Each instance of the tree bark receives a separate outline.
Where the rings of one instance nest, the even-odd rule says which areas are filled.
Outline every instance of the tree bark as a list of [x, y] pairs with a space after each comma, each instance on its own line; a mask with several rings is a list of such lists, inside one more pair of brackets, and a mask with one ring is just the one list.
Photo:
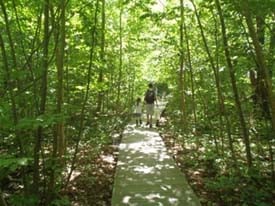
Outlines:
[[245, 146], [247, 163], [249, 168], [253, 167], [252, 166], [252, 158], [250, 145], [250, 141], [249, 134], [246, 124], [242, 107], [239, 96], [238, 88], [237, 87], [234, 69], [231, 60], [230, 54], [228, 41], [227, 37], [226, 28], [224, 20], [222, 11], [219, 0], [215, 0], [216, 5], [221, 24], [222, 36], [224, 48], [224, 52], [227, 64], [227, 66], [229, 70], [231, 83], [234, 95], [234, 98], [236, 107], [240, 121], [240, 123], [243, 135], [244, 142]]
[[10, 46], [12, 59], [13, 59], [13, 64], [14, 68], [17, 68], [17, 62], [15, 48], [11, 33], [9, 25], [10, 25], [8, 20], [8, 16], [6, 10], [5, 4], [4, 4], [3, 0], [0, 0], [0, 3], [2, 11], [4, 15], [5, 24], [7, 33]]
[[117, 100], [117, 105], [119, 108], [120, 110], [121, 102], [120, 100], [121, 96], [121, 89], [122, 73], [122, 68], [123, 64], [122, 59], [123, 55], [122, 44], [123, 44], [122, 39], [122, 23], [123, 7], [122, 0], [120, 0], [119, 3], [120, 3], [120, 7], [119, 22], [119, 45], [119, 66], [118, 83]]
[[249, 33], [252, 39], [253, 44], [255, 51], [256, 58], [257, 64], [261, 73], [263, 76], [264, 85], [266, 89], [267, 95], [267, 99], [270, 111], [271, 111], [271, 122], [273, 133], [274, 135], [275, 133], [275, 97], [272, 91], [272, 82], [270, 74], [266, 66], [265, 58], [255, 29], [253, 24], [251, 12], [250, 14], [250, 5], [248, 1], [249, 0], [244, 0], [242, 1], [243, 7], [243, 13], [248, 27]]
[[[221, 84], [220, 77], [218, 72], [218, 68], [216, 68], [213, 57], [212, 57], [207, 41], [205, 36], [203, 27], [195, 4], [193, 0], [190, 0], [193, 5], [195, 10], [195, 14], [197, 19], [201, 34], [201, 35], [206, 52], [208, 56], [209, 61], [213, 72], [216, 86], [218, 100], [220, 119], [220, 125], [223, 125], [223, 116], [224, 116], [226, 124], [225, 123], [226, 127], [227, 135], [229, 143], [229, 146], [231, 153], [233, 161], [236, 163], [235, 151], [234, 150], [233, 141], [231, 133], [231, 129], [229, 120], [227, 112], [225, 107], [224, 100], [224, 96], [221, 88]], [[220, 128], [222, 134], [222, 128]]]
[[[65, 38], [66, 34], [65, 27], [65, 22], [66, 0], [61, 0], [60, 5], [61, 3], [60, 10], [61, 13], [60, 18], [59, 29], [58, 36], [60, 36], [60, 39], [59, 37], [57, 43], [58, 45], [56, 51], [56, 57], [57, 77], [57, 114], [61, 114], [63, 113], [64, 93], [64, 62]], [[61, 157], [65, 154], [65, 148], [66, 150], [65, 144], [64, 123], [65, 122], [63, 122], [56, 124], [57, 128], [57, 148], [58, 156]]]
[[[64, 92], [64, 61], [65, 39], [65, 22], [66, 4], [66, 0], [61, 0], [59, 8], [60, 15], [58, 19], [55, 23], [55, 33], [56, 51], [55, 53], [56, 57], [57, 79], [56, 92], [57, 90], [56, 99], [57, 103], [56, 108], [56, 114], [63, 114]], [[63, 157], [65, 153], [66, 147], [65, 143], [64, 122], [57, 123], [54, 127], [53, 148], [50, 171], [48, 188], [46, 200], [46, 205], [49, 205], [54, 198], [57, 171], [56, 168], [64, 166]]]
[[101, 0], [102, 3], [101, 8], [101, 43], [100, 48], [101, 46], [100, 53], [100, 59], [102, 64], [101, 65], [99, 72], [98, 82], [100, 86], [100, 90], [98, 94], [98, 98], [97, 109], [98, 112], [101, 112], [103, 108], [103, 102], [104, 92], [102, 87], [103, 85], [104, 73], [103, 75], [105, 64], [105, 0]]
[[189, 38], [190, 38], [187, 31], [187, 27], [184, 18], [183, 23], [184, 34], [186, 39], [186, 41], [185, 39], [187, 52], [187, 59], [189, 67], [190, 75], [191, 86], [192, 96], [192, 106], [194, 122], [194, 124], [195, 126], [197, 122], [196, 107], [196, 100], [195, 93], [194, 72], [192, 63], [191, 58], [191, 51], [189, 42]]
[[[269, 52], [268, 65], [268, 69], [271, 76], [272, 76], [274, 68], [275, 68], [275, 57], [274, 59], [275, 51], [275, 25], [274, 23], [271, 29], [270, 42], [269, 46], [269, 50], [268, 54]], [[275, 21], [275, 11], [273, 14], [273, 21]]]
[[[44, 25], [43, 44], [42, 75], [40, 93], [40, 98], [39, 115], [41, 115], [45, 114], [46, 107], [47, 93], [47, 87], [48, 65], [48, 51], [50, 35], [49, 32], [49, 0], [44, 0]], [[34, 152], [34, 163], [33, 184], [33, 190], [34, 194], [39, 195], [40, 171], [39, 173], [40, 168], [39, 164], [40, 160], [40, 154], [43, 138], [43, 127], [39, 126], [37, 130], [37, 133], [35, 141]]]
[[89, 64], [87, 70], [87, 78], [86, 89], [84, 97], [84, 100], [82, 101], [80, 117], [79, 128], [77, 136], [75, 148], [74, 150], [72, 159], [71, 164], [68, 175], [64, 184], [65, 189], [68, 185], [72, 174], [75, 169], [75, 166], [77, 157], [79, 150], [79, 146], [83, 132], [84, 124], [84, 119], [85, 111], [87, 103], [89, 96], [91, 80], [92, 68], [94, 57], [94, 53], [96, 42], [96, 30], [98, 22], [97, 15], [98, 17], [99, 3], [100, 0], [96, 0], [96, 5], [94, 17], [94, 25], [91, 32], [92, 37], [91, 42], [90, 55]]
[[180, 21], [179, 36], [180, 40], [179, 45], [179, 55], [180, 53], [179, 60], [180, 65], [179, 80], [179, 87], [180, 99], [180, 103], [181, 119], [181, 123], [184, 128], [186, 125], [186, 120], [185, 122], [186, 117], [185, 100], [184, 89], [185, 91], [184, 80], [184, 45], [183, 47], [184, 41], [183, 39], [184, 35], [184, 31], [183, 33], [184, 25], [184, 7], [183, 0], [180, 0]]

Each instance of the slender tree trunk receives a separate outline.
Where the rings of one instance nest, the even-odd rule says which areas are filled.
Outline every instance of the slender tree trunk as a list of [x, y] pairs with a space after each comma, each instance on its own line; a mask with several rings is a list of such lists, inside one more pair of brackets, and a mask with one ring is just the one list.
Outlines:
[[[47, 87], [48, 65], [48, 49], [50, 36], [49, 33], [49, 0], [44, 0], [44, 32], [43, 49], [42, 70], [42, 79], [40, 91], [40, 97], [41, 97], [39, 109], [39, 115], [43, 115], [45, 112], [46, 107], [47, 91]], [[39, 173], [40, 168], [39, 164], [40, 160], [40, 153], [42, 144], [43, 136], [43, 130], [42, 126], [39, 126], [37, 130], [37, 135], [35, 140], [34, 153], [34, 163], [33, 184], [33, 190], [36, 195], [39, 195], [40, 171]]]
[[0, 0], [0, 3], [2, 11], [4, 15], [5, 24], [7, 33], [10, 46], [12, 59], [13, 59], [13, 64], [14, 68], [17, 68], [17, 62], [15, 48], [11, 33], [9, 24], [8, 17], [6, 10], [5, 4], [4, 4], [3, 0]]
[[258, 40], [262, 46], [263, 45], [265, 44], [265, 15], [261, 16], [257, 16], [256, 18], [257, 26], [257, 32]]
[[[269, 50], [268, 66], [269, 72], [271, 76], [272, 76], [275, 66], [275, 57], [274, 59], [275, 51], [275, 25], [274, 23], [271, 29], [270, 41]], [[273, 14], [273, 21], [275, 21], [275, 11]]]
[[[56, 51], [56, 57], [57, 77], [57, 81], [58, 79], [57, 86], [57, 111], [58, 115], [63, 113], [64, 93], [64, 59], [65, 41], [65, 37], [66, 33], [65, 28], [65, 18], [66, 4], [66, 0], [61, 0], [60, 5], [61, 3], [61, 8], [60, 23], [58, 21], [58, 24], [60, 24], [59, 28], [58, 36], [60, 36], [58, 39], [57, 43], [58, 45]], [[64, 122], [63, 122], [56, 124], [57, 128], [57, 148], [58, 156], [61, 157], [65, 154], [65, 143], [64, 126]]]
[[[211, 54], [207, 41], [205, 36], [203, 27], [195, 4], [193, 0], [190, 0], [193, 5], [195, 10], [195, 14], [197, 19], [201, 34], [204, 46], [209, 59], [212, 70], [214, 75], [217, 92], [218, 102], [219, 108], [220, 120], [221, 122], [223, 118], [221, 117], [224, 116], [226, 123], [227, 136], [229, 141], [229, 145], [233, 161], [236, 163], [235, 151], [234, 150], [230, 124], [227, 112], [225, 108], [224, 100], [224, 96], [222, 92], [220, 79], [218, 71], [214, 63], [214, 60]], [[222, 128], [220, 128], [221, 132], [222, 133], [223, 133]], [[223, 125], [222, 121], [221, 123], [221, 125]]]
[[65, 189], [68, 185], [72, 174], [75, 169], [75, 166], [77, 157], [79, 150], [79, 146], [83, 132], [84, 126], [84, 116], [86, 111], [85, 111], [87, 103], [89, 96], [91, 80], [92, 69], [94, 57], [94, 53], [96, 42], [96, 32], [98, 21], [97, 16], [98, 18], [99, 2], [101, 0], [97, 0], [96, 3], [96, 5], [94, 17], [94, 25], [91, 32], [92, 36], [91, 42], [90, 55], [89, 64], [87, 70], [87, 80], [86, 89], [83, 102], [82, 101], [80, 121], [79, 125], [79, 129], [77, 137], [76, 144], [73, 154], [73, 156], [70, 169], [69, 168], [69, 173], [67, 177], [66, 181], [64, 185]]
[[[9, 25], [8, 16], [6, 10], [5, 4], [4, 4], [3, 0], [0, 0], [0, 4], [2, 11], [4, 15], [5, 24], [6, 28], [6, 32], [8, 36], [10, 49], [11, 52], [12, 62], [11, 66], [9, 65], [8, 58], [5, 47], [5, 42], [4, 44], [3, 38], [0, 33], [0, 48], [2, 52], [5, 76], [6, 88], [9, 93], [9, 97], [11, 102], [12, 113], [13, 123], [15, 128], [18, 123], [19, 117], [18, 107], [16, 102], [15, 95], [16, 97], [15, 90], [15, 89], [19, 90], [20, 88], [19, 80], [16, 81], [11, 78], [12, 70], [16, 70], [18, 69], [14, 43], [12, 37]], [[15, 134], [16, 142], [19, 149], [19, 152], [22, 157], [24, 155], [24, 151], [23, 144], [21, 136], [21, 132], [16, 129]], [[28, 193], [28, 181], [27, 181], [24, 168], [22, 168], [21, 171], [23, 175], [23, 179], [24, 189], [25, 194]]]
[[[24, 69], [26, 65], [30, 65], [29, 59], [27, 57], [22, 37], [20, 40], [20, 45], [22, 49], [24, 56], [26, 59], [26, 64], [22, 66], [23, 65], [18, 65], [18, 59], [16, 54], [17, 50], [13, 40], [9, 22], [8, 14], [6, 11], [5, 3], [1, 0], [0, 4], [4, 15], [6, 29], [8, 37], [8, 42], [10, 46], [10, 50], [12, 59], [12, 64], [10, 67], [6, 58], [5, 60], [4, 67], [6, 71], [8, 84], [7, 91], [9, 91], [11, 101], [13, 117], [13, 121], [15, 126], [17, 125], [19, 119], [20, 113], [16, 108], [26, 108], [21, 104], [24, 102], [20, 101], [16, 103], [15, 97], [21, 93], [21, 85], [25, 85], [25, 83], [18, 79], [14, 80], [10, 79], [12, 70], [16, 71], [20, 69], [18, 68]], [[20, 155], [23, 156], [24, 154], [24, 150], [22, 138], [22, 132], [17, 130], [15, 131], [16, 141], [19, 147]], [[25, 168], [20, 168], [23, 177], [24, 193], [26, 194], [30, 193], [29, 188], [30, 183], [26, 175]], [[13, 11], [15, 15], [18, 30], [19, 30], [20, 34], [24, 34], [23, 33], [20, 23], [20, 19], [19, 19], [15, 1], [12, 0]], [[4, 42], [0, 36], [2, 42], [3, 48], [3, 55], [7, 58], [5, 50]], [[15, 88], [17, 89], [18, 93], [14, 92]], [[21, 113], [23, 113], [24, 109], [20, 109]], [[32, 53], [36, 50], [31, 49]], [[33, 85], [36, 82], [34, 81]], [[11, 67], [12, 69], [8, 68]], [[19, 48], [19, 46], [16, 47]]]
[[273, 147], [273, 143], [272, 141], [268, 141], [268, 145], [270, 160], [270, 168], [272, 176], [272, 180], [275, 181], [275, 172], [274, 167], [275, 169], [274, 164], [274, 154]]
[[103, 75], [105, 64], [105, 0], [101, 0], [101, 37], [101, 43], [100, 48], [101, 46], [100, 53], [100, 59], [102, 64], [99, 73], [98, 82], [100, 86], [100, 90], [98, 94], [98, 98], [97, 109], [98, 112], [101, 112], [103, 108], [103, 101], [104, 93], [102, 87], [103, 83], [104, 73]]
[[[18, 122], [18, 114], [17, 109], [14, 92], [14, 82], [11, 78], [11, 71], [9, 67], [7, 54], [6, 51], [3, 39], [1, 33], [0, 34], [0, 46], [2, 53], [3, 61], [5, 72], [5, 76], [6, 86], [9, 92], [10, 99], [12, 108], [12, 113], [14, 125], [16, 126]], [[22, 145], [21, 144], [18, 146], [22, 148]]]
[[[222, 154], [224, 154], [225, 153], [223, 131], [224, 125], [225, 123], [225, 128], [227, 135], [229, 147], [231, 153], [232, 159], [234, 163], [235, 169], [239, 169], [237, 166], [237, 161], [234, 147], [233, 142], [231, 128], [228, 111], [225, 108], [225, 101], [223, 93], [220, 91], [221, 93], [219, 99], [220, 97], [220, 108], [219, 112], [220, 112], [219, 118], [220, 124], [220, 128], [221, 146]], [[219, 85], [221, 84], [219, 70], [218, 68], [220, 67], [219, 60], [220, 57], [219, 34], [218, 24], [217, 20], [216, 15], [212, 10], [212, 15], [214, 19], [215, 23], [215, 39], [216, 49], [215, 53], [216, 57], [216, 65], [214, 69], [215, 69], [216, 73], [217, 81]]]
[[181, 123], [184, 128], [186, 125], [186, 120], [185, 122], [186, 117], [185, 100], [184, 89], [185, 91], [184, 84], [184, 49], [183, 45], [184, 43], [183, 37], [184, 35], [183, 31], [184, 27], [184, 9], [183, 0], [180, 0], [180, 15], [181, 17], [180, 22], [180, 26], [179, 30], [180, 38], [179, 46], [180, 50], [179, 51], [180, 55], [179, 60], [180, 64], [179, 83], [180, 102], [181, 119]]
[[[12, 69], [17, 70], [17, 62], [15, 50], [15, 46], [13, 41], [10, 29], [8, 17], [6, 10], [5, 4], [4, 4], [3, 0], [0, 0], [0, 4], [2, 11], [4, 15], [5, 24], [6, 28], [6, 32], [8, 37], [10, 49], [10, 54], [12, 58], [12, 64], [10, 67], [9, 65], [5, 48], [5, 47], [2, 35], [1, 38], [1, 47], [4, 59], [4, 64], [6, 72], [7, 82], [8, 87], [10, 90], [10, 96], [12, 104], [12, 109], [14, 125], [17, 125], [18, 121], [18, 113], [16, 104], [14, 96], [15, 96], [14, 91], [16, 87], [18, 91], [19, 89], [19, 80], [15, 81], [11, 79], [11, 75]], [[16, 138], [19, 148], [21, 155], [23, 154], [23, 144], [21, 138], [19, 138], [19, 133], [18, 135], [17, 133]]]
[[[254, 87], [256, 102], [257, 103], [259, 104], [263, 116], [269, 118], [270, 116], [270, 109], [268, 103], [268, 97], [267, 90], [266, 86], [264, 82], [264, 76], [263, 72], [257, 62], [256, 58], [254, 56], [256, 65], [257, 71], [256, 69], [257, 74], [255, 76], [255, 80]], [[256, 17], [257, 31], [255, 30], [256, 31], [258, 40], [261, 47], [263, 47], [265, 43], [265, 14], [261, 14]]]
[[119, 44], [120, 42], [119, 51], [119, 70], [118, 83], [117, 100], [117, 107], [118, 105], [120, 109], [121, 102], [120, 97], [121, 99], [121, 89], [122, 73], [122, 63], [123, 65], [122, 59], [123, 55], [122, 46], [123, 42], [122, 41], [122, 21], [123, 9], [122, 0], [120, 0], [120, 6], [119, 23]]
[[[56, 97], [57, 103], [56, 114], [63, 114], [64, 90], [64, 61], [65, 39], [65, 18], [66, 4], [66, 0], [61, 0], [59, 8], [60, 8], [60, 17], [57, 22], [55, 22], [56, 27], [55, 30], [56, 51], [55, 56], [56, 54], [57, 81], [57, 90], [56, 88], [57, 93]], [[54, 198], [56, 179], [57, 172], [56, 168], [64, 166], [64, 162], [62, 160], [65, 153], [66, 148], [65, 144], [64, 121], [56, 124], [54, 128], [55, 129], [54, 136], [53, 144], [52, 163], [51, 169], [49, 177], [49, 182], [47, 195], [46, 200], [46, 205], [49, 205]]]
[[186, 39], [185, 43], [186, 41], [187, 57], [190, 73], [191, 86], [192, 96], [192, 107], [194, 120], [194, 124], [195, 126], [197, 122], [196, 107], [196, 103], [194, 83], [194, 74], [193, 67], [191, 59], [191, 52], [189, 42], [189, 36], [187, 30], [186, 24], [185, 21], [185, 17], [183, 23], [184, 29], [184, 34]]
[[[275, 68], [274, 65], [275, 61], [274, 57], [275, 51], [275, 25], [273, 24], [270, 40], [269, 55], [270, 55], [268, 63], [269, 66], [268, 67], [270, 71], [270, 75], [272, 76], [274, 68]], [[274, 156], [274, 152], [272, 140], [268, 142], [269, 146], [270, 161], [270, 165], [272, 176], [272, 181], [275, 181], [275, 173]], [[272, 108], [275, 108], [275, 102], [273, 99], [272, 104]], [[274, 129], [273, 127], [273, 131], [274, 133]], [[275, 12], [274, 15], [275, 17]]]
[[246, 155], [247, 163], [249, 168], [252, 167], [252, 158], [250, 144], [249, 133], [246, 124], [241, 104], [237, 87], [234, 69], [231, 61], [229, 47], [227, 37], [226, 28], [223, 16], [222, 11], [219, 0], [215, 0], [216, 5], [221, 24], [222, 36], [224, 48], [224, 51], [230, 75], [231, 82], [234, 95], [235, 103], [239, 117], [240, 121], [241, 128], [242, 130], [245, 147], [246, 151]]

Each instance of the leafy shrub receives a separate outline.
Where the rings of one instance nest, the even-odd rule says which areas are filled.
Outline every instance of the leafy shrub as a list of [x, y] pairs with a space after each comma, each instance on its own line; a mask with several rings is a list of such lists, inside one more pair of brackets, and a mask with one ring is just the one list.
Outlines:
[[29, 163], [30, 158], [18, 158], [7, 155], [3, 155], [1, 156], [0, 157], [0, 181], [6, 177], [11, 173], [16, 171], [18, 169], [24, 166], [27, 166]]

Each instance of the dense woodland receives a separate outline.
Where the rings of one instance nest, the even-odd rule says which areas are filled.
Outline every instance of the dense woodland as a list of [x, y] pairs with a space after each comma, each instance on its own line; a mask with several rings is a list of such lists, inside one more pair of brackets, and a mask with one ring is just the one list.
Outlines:
[[[110, 149], [110, 145], [117, 143], [125, 126], [129, 121], [133, 102], [137, 96], [142, 96], [149, 82], [154, 82], [160, 96], [166, 96], [165, 123], [160, 130], [169, 147], [174, 147], [176, 160], [182, 163], [182, 167], [203, 205], [274, 205], [275, 189], [275, 91], [274, 87], [275, 51], [275, 0], [38, 0], [34, 1], [22, 0], [0, 0], [0, 202], [0, 206], [75, 205], [108, 205], [110, 196], [104, 194], [106, 190], [98, 190], [97, 157]], [[76, 180], [87, 183], [86, 188], [72, 183]], [[112, 187], [112, 174], [108, 183], [109, 191]], [[102, 196], [98, 202], [92, 195]]]

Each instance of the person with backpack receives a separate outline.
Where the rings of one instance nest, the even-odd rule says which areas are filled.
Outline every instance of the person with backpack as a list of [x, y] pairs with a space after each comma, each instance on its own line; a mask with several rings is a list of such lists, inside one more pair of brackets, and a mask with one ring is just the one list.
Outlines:
[[146, 108], [147, 124], [145, 125], [149, 125], [150, 128], [152, 128], [152, 121], [154, 113], [154, 105], [156, 101], [156, 96], [155, 92], [153, 88], [153, 84], [151, 83], [149, 83], [148, 86], [148, 88], [145, 94], [144, 99], [144, 100], [146, 104]]

